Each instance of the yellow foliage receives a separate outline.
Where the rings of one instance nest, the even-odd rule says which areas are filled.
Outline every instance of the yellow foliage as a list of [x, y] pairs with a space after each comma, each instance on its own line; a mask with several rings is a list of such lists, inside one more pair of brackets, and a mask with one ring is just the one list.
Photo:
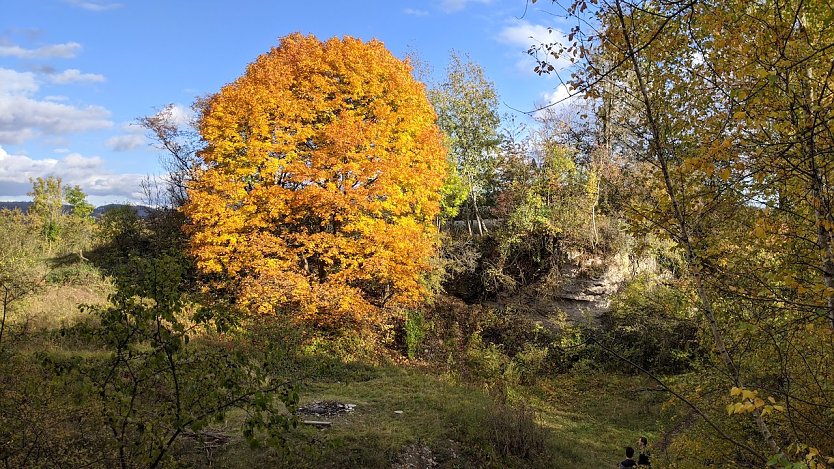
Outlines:
[[426, 295], [419, 281], [436, 246], [437, 235], [433, 221], [439, 210], [439, 191], [447, 172], [446, 156], [435, 114], [426, 98], [423, 85], [413, 79], [408, 65], [394, 57], [379, 41], [364, 42], [348, 37], [322, 42], [312, 36], [293, 34], [248, 66], [245, 74], [209, 99], [198, 128], [208, 145], [200, 155], [206, 166], [189, 189], [189, 200], [183, 209], [189, 217], [190, 247], [202, 272], [218, 276], [217, 287], [235, 286], [237, 302], [250, 310], [270, 314], [280, 312], [322, 323], [374, 318], [387, 305], [413, 305]]
[[750, 413], [758, 411], [763, 417], [775, 411], [780, 412], [785, 412], [784, 406], [776, 405], [776, 400], [772, 397], [768, 397], [769, 404], [765, 402], [762, 398], [758, 397], [758, 391], [746, 389], [738, 387], [732, 387], [730, 390], [730, 396], [735, 397], [740, 397], [742, 401], [729, 404], [726, 407], [728, 415]]

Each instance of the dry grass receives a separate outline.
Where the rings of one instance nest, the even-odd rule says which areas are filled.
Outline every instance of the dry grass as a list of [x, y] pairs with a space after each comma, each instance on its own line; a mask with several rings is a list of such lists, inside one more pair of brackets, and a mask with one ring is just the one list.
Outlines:
[[92, 314], [81, 310], [80, 305], [106, 305], [109, 288], [104, 282], [94, 285], [48, 285], [39, 292], [24, 299], [13, 307], [8, 319], [9, 324], [27, 332], [45, 331], [71, 326], [81, 321], [86, 321], [91, 318]]

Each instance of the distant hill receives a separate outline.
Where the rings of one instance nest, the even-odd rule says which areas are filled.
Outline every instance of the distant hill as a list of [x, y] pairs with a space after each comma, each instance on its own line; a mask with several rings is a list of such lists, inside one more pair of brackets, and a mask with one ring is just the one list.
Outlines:
[[155, 210], [154, 208], [142, 205], [113, 204], [107, 204], [95, 208], [93, 215], [97, 218], [101, 216], [105, 213], [111, 210], [124, 207], [130, 207], [134, 209], [137, 213], [140, 218], [147, 218]]
[[[101, 217], [104, 213], [117, 208], [126, 207], [130, 207], [134, 209], [140, 218], [146, 218], [155, 210], [151, 207], [140, 205], [116, 204], [108, 204], [94, 208], [93, 216], [97, 218]], [[25, 213], [33, 203], [31, 202], [0, 202], [0, 209], [8, 209], [12, 210], [17, 209]], [[63, 210], [67, 213], [70, 209], [70, 205], [64, 205]]]
[[32, 202], [0, 202], [0, 209], [6, 209], [13, 210], [17, 209], [24, 213], [28, 211], [28, 209]]

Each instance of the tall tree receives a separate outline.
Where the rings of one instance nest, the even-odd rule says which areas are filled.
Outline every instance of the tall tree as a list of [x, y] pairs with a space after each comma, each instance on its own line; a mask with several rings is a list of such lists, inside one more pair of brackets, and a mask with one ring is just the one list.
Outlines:
[[32, 242], [33, 237], [37, 237], [29, 218], [18, 211], [2, 209], [0, 213], [0, 273], [0, 308], [2, 308], [0, 319], [0, 352], [4, 347], [3, 339], [6, 328], [7, 316], [13, 304], [36, 290], [41, 284], [44, 274], [40, 260], [39, 244]]
[[440, 188], [446, 176], [446, 152], [423, 86], [412, 78], [409, 66], [391, 55], [380, 41], [363, 42], [349, 37], [324, 41], [294, 33], [281, 39], [280, 45], [251, 63], [243, 76], [208, 99], [198, 127], [207, 147], [199, 154], [205, 165], [191, 186], [184, 211], [190, 219], [191, 249], [203, 274], [217, 279], [216, 288], [232, 286], [239, 305], [268, 314], [283, 313], [332, 325], [348, 319], [363, 320], [376, 316], [385, 306], [413, 304], [426, 293], [420, 279], [436, 246], [434, 219], [439, 209]]
[[70, 208], [70, 213], [63, 217], [62, 228], [68, 246], [75, 250], [80, 260], [86, 260], [84, 256], [84, 251], [92, 244], [93, 232], [95, 225], [93, 217], [94, 206], [87, 201], [87, 197], [79, 185], [69, 186], [64, 188], [64, 199]]
[[47, 248], [50, 253], [60, 237], [63, 198], [61, 178], [52, 176], [45, 178], [39, 177], [30, 181], [33, 185], [33, 189], [29, 194], [32, 198], [32, 204], [28, 212], [37, 222], [40, 228], [43, 238], [47, 245]]
[[429, 92], [429, 97], [438, 115], [438, 125], [446, 135], [450, 153], [464, 182], [468, 185], [468, 197], [466, 205], [467, 226], [472, 234], [471, 220], [475, 218], [479, 234], [483, 234], [485, 230], [482, 219], [482, 209], [483, 201], [494, 179], [496, 159], [501, 141], [499, 135], [500, 117], [498, 113], [498, 97], [493, 83], [487, 79], [482, 68], [477, 64], [452, 52], [445, 80]]
[[[730, 140], [731, 126], [727, 126], [728, 102], [722, 89], [712, 81], [711, 65], [699, 45], [710, 44], [722, 22], [708, 12], [718, 10], [725, 14], [733, 11], [707, 2], [671, 2], [665, 3], [612, 1], [590, 2], [578, 0], [568, 10], [568, 14], [581, 18], [580, 24], [596, 25], [592, 32], [578, 26], [570, 32], [568, 48], [547, 48], [538, 52], [566, 52], [583, 64], [574, 74], [573, 88], [602, 103], [599, 116], [604, 122], [603, 129], [623, 129], [612, 143], [612, 135], [605, 135], [607, 150], [628, 153], [635, 196], [630, 208], [634, 225], [670, 237], [683, 253], [687, 268], [687, 279], [695, 295], [718, 361], [730, 383], [739, 390], [756, 377], [756, 370], [741, 359], [741, 354], [733, 345], [741, 319], [723, 304], [724, 297], [713, 283], [715, 271], [725, 264], [732, 244], [720, 237], [745, 212], [746, 194], [730, 183], [739, 158]], [[720, 435], [763, 463], [767, 453], [782, 454], [782, 437], [773, 434], [760, 409], [746, 393], [745, 404], [750, 406], [763, 446], [746, 444], [747, 438], [734, 436], [711, 423]], [[728, 55], [728, 60], [738, 60], [738, 51]], [[540, 64], [539, 70], [551, 69]]]

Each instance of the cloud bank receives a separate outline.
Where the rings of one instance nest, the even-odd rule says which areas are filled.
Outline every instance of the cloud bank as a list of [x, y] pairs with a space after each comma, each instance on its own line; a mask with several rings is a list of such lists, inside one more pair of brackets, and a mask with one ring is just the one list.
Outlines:
[[[40, 135], [56, 135], [111, 127], [110, 112], [102, 106], [88, 106], [80, 107], [52, 100], [38, 99], [33, 96], [39, 88], [36, 76], [30, 72], [20, 72], [9, 69], [0, 69], [0, 144], [18, 144]], [[57, 75], [60, 80], [98, 80], [97, 76], [90, 74], [83, 74], [76, 70], [72, 69]]]
[[31, 190], [30, 178], [54, 176], [60, 177], [65, 185], [79, 185], [86, 194], [106, 198], [113, 201], [138, 201], [142, 198], [141, 182], [146, 176], [139, 174], [118, 174], [106, 169], [103, 160], [98, 156], [86, 157], [77, 153], [70, 153], [60, 158], [33, 159], [25, 155], [10, 154], [0, 146], [0, 199], [13, 200], [22, 200], [28, 198], [26, 194]]

